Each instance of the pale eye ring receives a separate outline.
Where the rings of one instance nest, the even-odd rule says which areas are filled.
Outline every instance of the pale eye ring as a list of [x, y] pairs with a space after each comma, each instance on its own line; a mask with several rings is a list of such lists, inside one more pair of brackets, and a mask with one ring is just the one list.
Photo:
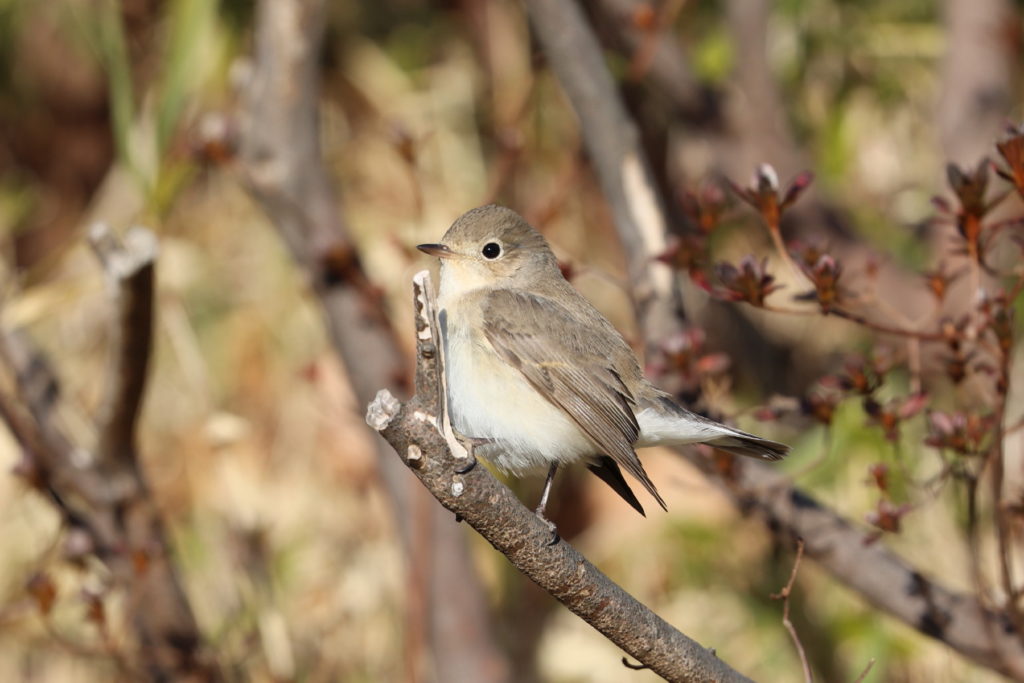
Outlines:
[[498, 258], [502, 252], [501, 246], [495, 242], [489, 242], [484, 244], [481, 250], [482, 255], [488, 260], [492, 260]]

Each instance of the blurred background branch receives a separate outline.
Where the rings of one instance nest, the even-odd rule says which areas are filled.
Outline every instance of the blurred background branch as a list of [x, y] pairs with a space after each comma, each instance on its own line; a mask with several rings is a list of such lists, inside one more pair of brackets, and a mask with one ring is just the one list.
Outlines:
[[[151, 347], [154, 268], [157, 252], [156, 238], [150, 231], [137, 227], [127, 234], [123, 243], [104, 226], [96, 225], [92, 234], [95, 251], [107, 275], [114, 309], [111, 356], [106, 379], [107, 393], [97, 425], [99, 439], [95, 448], [74, 441], [57, 418], [58, 384], [48, 364], [25, 334], [5, 330], [0, 347], [8, 382], [0, 402], [5, 422], [21, 446], [23, 459], [15, 471], [57, 507], [67, 529], [63, 551], [65, 559], [82, 565], [94, 556], [110, 571], [109, 582], [88, 595], [92, 623], [101, 635], [102, 648], [117, 664], [121, 675], [156, 680], [220, 680], [220, 674], [204, 643], [173, 563], [173, 552], [163, 523], [139, 462], [135, 434], [135, 424], [145, 387]], [[121, 600], [133, 629], [130, 644], [114, 642], [107, 634], [106, 605]], [[45, 615], [50, 609], [56, 588], [48, 574], [37, 574], [28, 585]]]

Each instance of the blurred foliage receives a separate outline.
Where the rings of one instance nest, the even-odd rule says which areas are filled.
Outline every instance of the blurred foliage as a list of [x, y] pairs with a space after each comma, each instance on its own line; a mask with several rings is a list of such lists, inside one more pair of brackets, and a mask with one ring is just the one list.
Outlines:
[[[404, 569], [360, 414], [331, 353], [309, 287], [241, 186], [231, 160], [203, 156], [206, 124], [230, 137], [252, 39], [253, 3], [238, 0], [146, 2], [0, 0], [0, 234], [39, 241], [43, 256], [8, 258], [6, 324], [27, 325], [55, 360], [71, 405], [62, 418], [87, 443], [103, 370], [107, 306], [97, 268], [81, 245], [83, 225], [100, 218], [122, 227], [143, 220], [162, 234], [157, 353], [143, 427], [147, 471], [174, 534], [179, 562], [198, 617], [228, 672], [251, 680], [401, 680]], [[330, 3], [324, 55], [323, 148], [364, 260], [409, 344], [408, 280], [422, 266], [409, 247], [436, 238], [461, 211], [494, 197], [526, 213], [548, 234], [559, 256], [576, 269], [575, 284], [634, 339], [621, 259], [596, 182], [580, 159], [575, 120], [552, 76], [541, 67], [517, 2], [489, 2], [486, 34], [470, 15], [471, 4], [389, 0], [375, 3]], [[944, 32], [935, 2], [785, 0], [773, 9], [768, 54], [795, 138], [818, 175], [818, 190], [843, 209], [857, 234], [903, 264], [928, 264], [932, 250], [915, 228], [930, 219], [929, 197], [943, 191], [934, 110]], [[741, 518], [704, 480], [669, 455], [652, 452], [644, 461], [669, 500], [671, 514], [639, 518], [590, 479], [573, 480], [588, 516], [576, 543], [617, 581], [733, 665], [760, 680], [798, 680], [800, 665], [781, 623], [781, 604], [766, 597], [783, 586], [794, 558], [774, 547], [760, 522]], [[924, 421], [909, 422], [892, 444], [855, 398], [845, 398], [829, 426], [762, 424], [741, 415], [741, 426], [796, 444], [784, 467], [803, 486], [850, 519], [862, 520], [875, 509], [881, 493], [869, 483], [868, 467], [883, 461], [892, 471], [891, 500], [914, 503], [901, 532], [882, 540], [922, 567], [940, 567], [951, 586], [970, 587], [962, 535], [964, 501], [949, 489], [922, 497], [916, 482], [935, 474], [944, 462], [922, 444]], [[94, 630], [84, 620], [80, 589], [104, 581], [101, 568], [72, 569], [61, 561], [56, 517], [46, 503], [12, 477], [0, 477], [0, 674], [3, 680], [109, 680], [112, 672]], [[995, 681], [922, 635], [879, 615], [807, 561], [799, 571], [793, 617], [824, 680], [852, 680], [874, 659], [867, 681]], [[506, 644], [536, 635], [537, 649], [522, 666], [546, 681], [621, 681], [618, 650], [544, 596], [535, 596], [488, 547], [474, 547]], [[56, 36], [103, 70], [99, 83], [82, 76], [82, 91], [107, 103], [102, 132], [73, 128], [45, 96], [51, 72], [36, 67], [39, 36]], [[737, 61], [723, 2], [687, 2], [673, 29], [703, 82], [728, 88]], [[843, 321], [810, 317], [772, 321], [758, 312], [750, 317], [766, 338], [788, 346], [808, 365], [830, 367], [867, 343]], [[733, 211], [709, 243], [718, 257], [767, 250], [750, 215]], [[50, 139], [83, 141], [59, 160], [84, 200], [70, 202], [63, 176], [42, 171], [53, 150], [14, 144], [33, 132], [32, 116]], [[725, 372], [703, 379], [707, 407], [733, 416], [761, 397], [731, 396], [732, 378]], [[24, 593], [24, 582], [40, 568], [52, 573], [58, 590], [52, 615], [43, 617]], [[896, 372], [881, 395], [892, 399], [909, 393], [908, 379]], [[7, 470], [18, 457], [15, 444], [4, 443], [0, 463]], [[935, 401], [952, 403], [961, 389], [938, 385]], [[516, 634], [518, 616], [533, 608], [530, 634]], [[103, 136], [111, 137], [117, 156], [105, 162]], [[615, 74], [625, 74], [626, 59], [609, 55]], [[520, 485], [525, 500], [536, 494], [536, 483]], [[780, 296], [787, 300], [798, 290], [791, 279]], [[28, 285], [10, 295], [15, 278]]]

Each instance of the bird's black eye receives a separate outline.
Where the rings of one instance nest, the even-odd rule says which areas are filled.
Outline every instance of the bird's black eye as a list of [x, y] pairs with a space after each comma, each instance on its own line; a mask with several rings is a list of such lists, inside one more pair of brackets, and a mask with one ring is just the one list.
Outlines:
[[482, 248], [481, 252], [484, 257], [490, 260], [494, 259], [501, 255], [501, 246], [495, 242], [487, 242]]

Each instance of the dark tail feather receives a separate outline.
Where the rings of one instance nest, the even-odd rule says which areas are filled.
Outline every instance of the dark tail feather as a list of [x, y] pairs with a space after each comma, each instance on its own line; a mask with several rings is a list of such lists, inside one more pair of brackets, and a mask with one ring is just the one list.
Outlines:
[[784, 444], [748, 434], [737, 430], [735, 433], [722, 436], [706, 442], [710, 445], [737, 455], [746, 456], [768, 461], [778, 461], [782, 459], [788, 454], [790, 447]]
[[643, 508], [626, 481], [617, 463], [610, 456], [600, 456], [596, 463], [588, 465], [588, 469], [610, 486], [614, 491], [642, 515], [646, 516]]

